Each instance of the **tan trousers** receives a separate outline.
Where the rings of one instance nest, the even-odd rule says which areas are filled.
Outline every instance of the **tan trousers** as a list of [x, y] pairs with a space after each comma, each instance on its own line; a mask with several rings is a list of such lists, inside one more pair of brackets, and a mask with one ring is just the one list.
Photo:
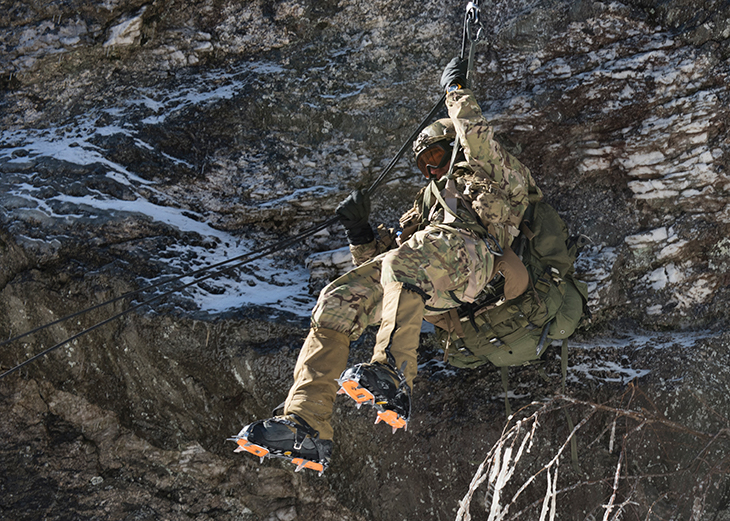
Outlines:
[[332, 439], [333, 433], [330, 422], [338, 385], [335, 381], [347, 367], [350, 340], [356, 340], [369, 325], [380, 323], [371, 361], [390, 363], [400, 370], [405, 362], [404, 371], [407, 383], [413, 390], [413, 381], [417, 373], [417, 347], [427, 298], [429, 307], [451, 309], [459, 304], [450, 298], [452, 294], [461, 299], [467, 293], [481, 290], [492, 270], [493, 260], [483, 244], [469, 243], [463, 236], [439, 229], [417, 232], [399, 249], [389, 251], [349, 272], [327, 286], [321, 293], [312, 315], [312, 327], [299, 355], [294, 374], [294, 383], [286, 400], [284, 413], [300, 415], [324, 439]]
[[[333, 439], [331, 419], [334, 402], [339, 385], [336, 380], [347, 367], [350, 340], [343, 333], [323, 328], [311, 328], [303, 346], [294, 369], [294, 382], [285, 403], [284, 414], [298, 414], [318, 432], [321, 439]], [[394, 365], [399, 369], [403, 366], [408, 385], [412, 388], [417, 371], [417, 350], [425, 305], [422, 295], [403, 288], [403, 283], [389, 283], [384, 289], [382, 319], [381, 326], [376, 337], [376, 343], [371, 361]]]
[[403, 283], [397, 282], [392, 282], [385, 285], [382, 306], [382, 321], [376, 337], [372, 362], [377, 362], [395, 364], [396, 369], [403, 369], [409, 387], [413, 390], [413, 381], [417, 373], [417, 351], [425, 306], [425, 300], [421, 294], [405, 288]]
[[349, 351], [349, 340], [346, 334], [324, 328], [311, 328], [300, 352], [294, 371], [294, 383], [289, 392], [284, 409], [285, 414], [296, 414], [303, 418], [313, 428], [319, 432], [319, 438], [332, 440], [333, 432], [330, 422], [336, 393], [339, 387], [336, 381], [346, 368]]

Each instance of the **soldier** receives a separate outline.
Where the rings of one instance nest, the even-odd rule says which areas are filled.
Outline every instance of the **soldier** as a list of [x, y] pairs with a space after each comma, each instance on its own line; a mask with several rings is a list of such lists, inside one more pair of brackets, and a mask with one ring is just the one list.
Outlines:
[[[239, 448], [257, 455], [283, 457], [299, 466], [323, 472], [328, 467], [333, 445], [333, 432], [330, 422], [336, 393], [345, 393], [358, 402], [375, 406], [379, 418], [395, 430], [406, 426], [410, 416], [411, 392], [417, 371], [417, 350], [422, 321], [473, 300], [498, 271], [505, 275], [505, 298], [515, 298], [527, 288], [527, 272], [510, 248], [527, 206], [543, 197], [529, 170], [494, 140], [494, 133], [466, 84], [467, 61], [454, 58], [442, 73], [441, 86], [447, 91], [446, 102], [449, 117], [436, 121], [421, 132], [413, 146], [417, 166], [430, 183], [420, 191], [412, 208], [400, 219], [401, 233], [381, 233], [377, 240], [369, 223], [369, 202], [366, 191], [354, 191], [336, 210], [346, 230], [356, 268], [324, 287], [312, 314], [310, 331], [302, 347], [294, 372], [294, 380], [280, 416], [250, 423], [238, 435]], [[371, 361], [346, 369], [350, 342], [359, 338], [367, 326], [380, 323]], [[450, 165], [456, 137], [460, 142], [452, 170]]]

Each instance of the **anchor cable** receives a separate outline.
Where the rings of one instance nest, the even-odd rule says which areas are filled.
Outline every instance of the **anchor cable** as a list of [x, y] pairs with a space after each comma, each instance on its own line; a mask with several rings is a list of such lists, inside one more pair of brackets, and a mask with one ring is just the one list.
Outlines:
[[[31, 357], [1, 374], [0, 380], [36, 360], [90, 332], [99, 328], [137, 309], [174, 294], [210, 278], [238, 268], [246, 264], [277, 252], [294, 245], [324, 229], [339, 222], [339, 218], [334, 216], [302, 232], [294, 237], [282, 240], [272, 245], [177, 276], [134, 290], [45, 324], [1, 342], [1, 347], [58, 324], [119, 301], [133, 297], [141, 293], [191, 277], [206, 274], [191, 281], [131, 306], [120, 312], [87, 328]], [[465, 58], [468, 40], [470, 45], [468, 77], [473, 74], [474, 48], [483, 35], [479, 12], [479, 1], [468, 2], [465, 15], [460, 58]], [[372, 195], [393, 169], [422, 130], [435, 116], [445, 102], [445, 92], [416, 129], [403, 144], [389, 164], [367, 190], [368, 195]], [[235, 262], [233, 266], [222, 267]]]

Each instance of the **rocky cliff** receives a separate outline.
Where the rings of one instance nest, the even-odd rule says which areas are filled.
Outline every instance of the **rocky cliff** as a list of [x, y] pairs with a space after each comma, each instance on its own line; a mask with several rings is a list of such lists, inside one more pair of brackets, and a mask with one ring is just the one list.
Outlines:
[[[514, 457], [496, 449], [510, 439], [498, 370], [448, 370], [427, 330], [422, 336], [412, 427], [393, 436], [345, 401], [336, 407], [336, 455], [324, 477], [234, 453], [228, 438], [253, 419], [265, 417], [284, 398], [318, 287], [347, 266], [342, 229], [336, 224], [274, 253], [194, 283], [198, 271], [290, 238], [331, 217], [334, 207], [352, 188], [372, 184], [438, 98], [441, 68], [460, 51], [465, 2], [332, 1], [124, 0], [47, 2], [0, 0], [0, 338], [8, 339], [93, 306], [91, 311], [0, 347], [0, 367], [3, 371], [115, 315], [119, 316], [0, 381], [1, 417], [0, 519], [105, 519], [374, 520], [487, 518], [537, 519], [554, 497], [559, 519], [726, 519], [730, 505], [728, 471], [728, 319], [730, 251], [728, 104], [730, 2], [635, 0], [625, 2], [520, 0], [480, 3], [486, 39], [477, 47], [474, 89], [485, 114], [514, 148], [571, 229], [592, 238], [578, 261], [578, 276], [590, 285], [593, 322], [572, 342], [566, 399], [561, 397], [559, 347], [548, 350], [543, 381], [536, 368], [512, 369], [510, 398], [526, 428], [537, 415], [529, 454], [509, 469]], [[373, 221], [393, 225], [423, 182], [409, 158], [399, 161], [374, 199]], [[551, 464], [571, 431], [562, 411], [568, 411], [578, 431], [578, 461], [572, 464], [568, 448]], [[352, 348], [352, 361], [366, 360], [373, 338], [369, 333]], [[493, 474], [477, 483], [485, 457]]]

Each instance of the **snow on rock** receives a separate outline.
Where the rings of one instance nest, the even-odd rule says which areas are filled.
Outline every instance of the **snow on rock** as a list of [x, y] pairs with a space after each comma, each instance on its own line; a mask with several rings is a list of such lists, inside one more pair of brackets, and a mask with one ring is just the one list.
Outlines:
[[662, 243], [667, 240], [668, 236], [667, 227], [660, 227], [645, 233], [632, 235], [625, 238], [625, 242], [633, 249], [652, 247], [657, 243]]
[[[644, 378], [652, 373], [649, 361], [653, 352], [661, 356], [664, 350], [690, 349], [705, 338], [710, 338], [714, 335], [708, 331], [656, 333], [628, 332], [609, 338], [596, 338], [589, 342], [570, 341], [571, 352], [569, 362], [568, 380], [576, 383], [591, 380], [595, 382], [627, 384], [633, 380]], [[597, 358], [591, 356], [591, 352], [603, 354]], [[647, 309], [647, 313], [657, 313], [655, 309]], [[637, 363], [636, 358], [643, 361]]]
[[[340, 195], [378, 175], [431, 100], [438, 82], [434, 71], [450, 60], [450, 51], [429, 35], [450, 33], [449, 23], [427, 17], [426, 11], [400, 6], [398, 11], [419, 22], [403, 33], [401, 24], [356, 2], [319, 9], [302, 2], [200, 3], [162, 17], [155, 3], [140, 7], [116, 0], [95, 8], [96, 15], [48, 16], [18, 21], [18, 29], [4, 32], [3, 70], [21, 70], [63, 81], [43, 104], [17, 90], [2, 138], [4, 167], [20, 184], [5, 193], [5, 201], [27, 226], [34, 214], [41, 222], [79, 221], [70, 207], [77, 199], [41, 197], [29, 171], [49, 158], [91, 168], [102, 164], [121, 199], [177, 208], [216, 230], [234, 231], [255, 225], [298, 231], [330, 214]], [[688, 45], [672, 28], [637, 17], [633, 7], [616, 2], [580, 6], [565, 23], [546, 32], [545, 21], [559, 18], [557, 6], [538, 5], [526, 10], [490, 5], [498, 53], [477, 52], [475, 91], [488, 119], [523, 148], [523, 159], [558, 210], [601, 246], [589, 252], [585, 265], [593, 305], [603, 310], [630, 301], [643, 311], [647, 295], [659, 282], [645, 277], [671, 265], [681, 266], [688, 256], [703, 268], [711, 265], [701, 252], [712, 251], [711, 236], [701, 223], [719, 226], [730, 223], [727, 142], [721, 137], [727, 74], [711, 49]], [[392, 227], [418, 188], [408, 158], [400, 161], [374, 204]], [[79, 47], [90, 55], [75, 55], [97, 73], [74, 75], [63, 60]], [[311, 239], [314, 249], [333, 249], [344, 243], [335, 230], [330, 237]], [[184, 171], [190, 180], [183, 186], [163, 182], [165, 175]], [[150, 77], [121, 86], [116, 75], [121, 65], [128, 77]], [[707, 282], [717, 288], [722, 274], [712, 271]], [[402, 64], [393, 58], [404, 48], [408, 59]], [[31, 244], [44, 242], [32, 233], [23, 233]], [[73, 106], [87, 114], [69, 114]], [[64, 243], [62, 232], [52, 239]]]
[[695, 279], [691, 286], [683, 288], [674, 295], [679, 304], [678, 307], [685, 312], [691, 309], [698, 304], [706, 302], [717, 288], [717, 282], [714, 278], [707, 276], [700, 276]]
[[663, 289], [668, 285], [681, 283], [685, 277], [681, 271], [672, 263], [657, 269], [648, 274], [644, 277], [644, 281], [651, 286], [652, 289], [656, 291]]
[[[98, 110], [70, 120], [63, 126], [48, 126], [42, 129], [4, 130], [0, 133], [0, 161], [3, 165], [3, 174], [0, 178], [0, 206], [11, 231], [17, 231], [17, 241], [31, 251], [53, 256], [82, 229], [92, 223], [97, 228], [129, 218], [141, 218], [150, 223], [175, 229], [180, 238], [150, 253], [146, 259], [166, 265], [172, 273], [181, 275], [259, 250], [262, 244], [220, 229], [209, 218], [210, 213], [196, 211], [202, 200], [190, 201], [191, 193], [180, 194], [156, 180], [146, 179], [134, 171], [134, 165], [126, 165], [112, 158], [98, 140], [112, 138], [129, 138], [140, 151], [154, 149], [140, 137], [142, 131], [164, 124], [168, 116], [182, 110], [197, 110], [234, 96], [249, 83], [258, 70], [266, 74], [282, 70], [278, 67], [253, 61], [236, 70], [199, 76], [195, 83], [169, 90], [138, 88], [130, 98], [112, 99]], [[200, 285], [194, 285], [186, 290], [198, 310], [207, 313], [218, 313], [238, 308], [242, 305], [272, 307], [301, 316], [307, 316], [313, 304], [308, 287], [308, 274], [304, 267], [285, 268], [265, 257], [242, 271], [218, 275]], [[259, 206], [277, 211], [286, 206], [312, 208], [334, 190], [330, 187], [314, 186], [308, 188], [283, 190], [280, 194], [263, 193]], [[37, 168], [50, 160], [56, 162], [63, 171], [79, 171], [79, 178], [72, 177], [64, 184], [59, 178], [47, 181]], [[188, 169], [190, 164], [169, 154], [163, 154], [166, 163]], [[209, 193], [215, 182], [213, 170], [201, 189]], [[187, 233], [201, 238], [198, 244], [183, 244]], [[226, 185], [221, 189], [230, 190], [230, 182], [224, 171]], [[195, 277], [184, 277], [180, 283], [192, 282]], [[158, 282], [156, 276], [141, 284]], [[39, 226], [40, 222], [49, 228], [44, 233]]]
[[666, 292], [670, 297], [666, 304], [656, 304], [648, 306], [646, 310], [648, 315], [657, 315], [667, 309], [675, 311], [681, 316], [687, 316], [696, 306], [707, 302], [713, 295], [718, 286], [718, 282], [716, 278], [710, 275], [699, 273], [690, 263], [686, 262], [681, 264], [670, 263], [655, 269], [643, 277], [640, 282], [655, 292]]
[[688, 252], [687, 250], [691, 244], [689, 240], [681, 239], [676, 229], [673, 227], [668, 228], [663, 226], [646, 232], [628, 236], [624, 239], [629, 248], [636, 251], [649, 250], [656, 253], [656, 260], [665, 262], [674, 259], [680, 258]]
[[587, 283], [589, 298], [588, 305], [594, 312], [600, 310], [610, 302], [606, 297], [610, 294], [612, 285], [611, 278], [613, 267], [617, 259], [618, 254], [616, 248], [605, 246], [607, 245], [591, 245], [581, 253], [576, 262], [576, 269], [579, 279]]
[[[716, 167], [724, 154], [723, 149], [709, 146], [709, 132], [714, 124], [713, 120], [721, 102], [714, 90], [701, 90], [690, 95], [673, 99], [657, 107], [656, 112], [644, 120], [640, 127], [631, 132], [627, 139], [625, 150], [617, 161], [634, 180], [629, 182], [628, 186], [639, 200], [654, 200], [681, 206], [686, 209], [723, 205], [720, 195], [729, 179], [725, 173]], [[698, 64], [692, 66], [702, 71], [702, 60], [698, 60]], [[679, 67], [679, 73], [689, 71], [689, 67]]]
[[88, 24], [83, 18], [76, 16], [63, 19], [55, 17], [49, 20], [44, 20], [32, 25], [27, 26], [24, 30], [14, 32], [6, 31], [1, 34], [0, 39], [3, 43], [3, 53], [0, 53], [0, 72], [18, 73], [33, 68], [37, 62], [47, 56], [64, 54], [78, 47], [87, 36], [97, 28]]
[[305, 264], [310, 274], [310, 286], [314, 294], [325, 285], [355, 267], [350, 252], [349, 245], [335, 250], [321, 252], [313, 254], [307, 257]]
[[669, 240], [670, 244], [661, 249], [657, 255], [657, 259], [661, 261], [670, 259], [680, 258], [687, 255], [685, 250], [690, 243], [686, 240], [680, 240], [675, 236], [673, 236], [674, 241]]
[[[704, 199], [719, 203], [722, 197], [717, 191], [724, 191], [730, 179], [716, 167], [724, 153], [722, 149], [709, 147], [710, 132], [715, 124], [714, 119], [721, 106], [717, 88], [691, 89], [692, 82], [699, 82], [711, 67], [706, 57], [686, 58], [655, 50], [621, 59], [604, 62], [597, 69], [580, 74], [582, 82], [587, 85], [596, 84], [594, 98], [605, 99], [604, 85], [596, 78], [609, 74], [616, 79], [624, 78], [617, 71], [640, 71], [642, 79], [652, 78], [661, 86], [652, 93], [653, 101], [658, 101], [638, 126], [624, 129], [625, 141], [620, 148], [601, 146], [596, 142], [580, 143], [582, 158], [578, 167], [584, 173], [606, 171], [620, 167], [633, 179], [628, 184], [636, 199], [681, 205], [685, 208], [706, 207], [697, 204]], [[606, 103], [606, 110], [618, 108]], [[643, 45], [657, 45], [650, 40]]]
[[[285, 394], [316, 292], [309, 283], [324, 284], [351, 266], [341, 226], [335, 225], [271, 255], [195, 283], [193, 272], [302, 233], [327, 219], [346, 194], [375, 180], [441, 94], [438, 77], [459, 46], [462, 8], [444, 2], [208, 0], [174, 2], [65, 0], [61, 2], [11, 2], [0, 13], [0, 271], [3, 338], [169, 276], [192, 285], [157, 314], [131, 314], [28, 368], [23, 377], [4, 380], [3, 400], [25, 388], [4, 429], [10, 483], [22, 484], [11, 500], [22, 518], [41, 499], [51, 506], [46, 516], [103, 516], [97, 504], [130, 517], [177, 517], [215, 511], [219, 521], [252, 517], [287, 519], [317, 503], [326, 518], [360, 520], [383, 511], [391, 519], [450, 519], [474, 468], [503, 430], [502, 382], [494, 368], [444, 370], [443, 353], [421, 359], [413, 426], [420, 442], [402, 444], [387, 433], [375, 452], [358, 440], [373, 421], [342, 404], [335, 413], [338, 456], [323, 478], [324, 497], [280, 466], [229, 453], [221, 463], [229, 469], [219, 479], [198, 447], [214, 447], [278, 403]], [[474, 93], [497, 131], [505, 135], [570, 228], [593, 239], [577, 261], [577, 277], [588, 282], [595, 329], [580, 330], [569, 355], [569, 390], [599, 403], [624, 396], [632, 380], [672, 419], [695, 430], [698, 415], [728, 417], [727, 332], [709, 339], [681, 328], [727, 329], [730, 215], [727, 7], [715, 2], [662, 2], [653, 12], [646, 3], [509, 0], [482, 4], [489, 43], [477, 47]], [[559, 518], [604, 511], [616, 470], [616, 454], [590, 448], [580, 452], [586, 483], [607, 483], [601, 494], [558, 494]], [[394, 225], [425, 182], [406, 153], [373, 197], [373, 224]], [[112, 411], [127, 434], [116, 457], [98, 438], [78, 452], [79, 432], [92, 433], [76, 413], [81, 397]], [[560, 389], [558, 349], [552, 348], [545, 366], [554, 382], [543, 385], [535, 366], [512, 369], [513, 397], [548, 398]], [[617, 500], [642, 519], [648, 510], [667, 514], [678, 494], [653, 484], [619, 488]], [[5, 368], [107, 315], [95, 314], [0, 353]], [[707, 497], [706, 517], [722, 517], [727, 505], [719, 493]], [[384, 481], [410, 484], [397, 494], [371, 495]], [[353, 358], [369, 360], [372, 334], [352, 349]], [[562, 422], [541, 447], [559, 446], [566, 439]], [[674, 447], [647, 448], [660, 466]], [[660, 395], [664, 386], [685, 387], [686, 397]], [[242, 477], [257, 475], [264, 486], [241, 487]], [[69, 390], [46, 414], [55, 387]], [[687, 450], [686, 470], [706, 460]], [[698, 406], [689, 395], [702, 393], [712, 407]], [[724, 482], [702, 484], [708, 490], [727, 490], [727, 477]], [[344, 479], [352, 486], [347, 490], [325, 486]], [[80, 506], [77, 483], [89, 483]], [[667, 468], [636, 469], [658, 477]], [[363, 507], [327, 509], [339, 503]]]

